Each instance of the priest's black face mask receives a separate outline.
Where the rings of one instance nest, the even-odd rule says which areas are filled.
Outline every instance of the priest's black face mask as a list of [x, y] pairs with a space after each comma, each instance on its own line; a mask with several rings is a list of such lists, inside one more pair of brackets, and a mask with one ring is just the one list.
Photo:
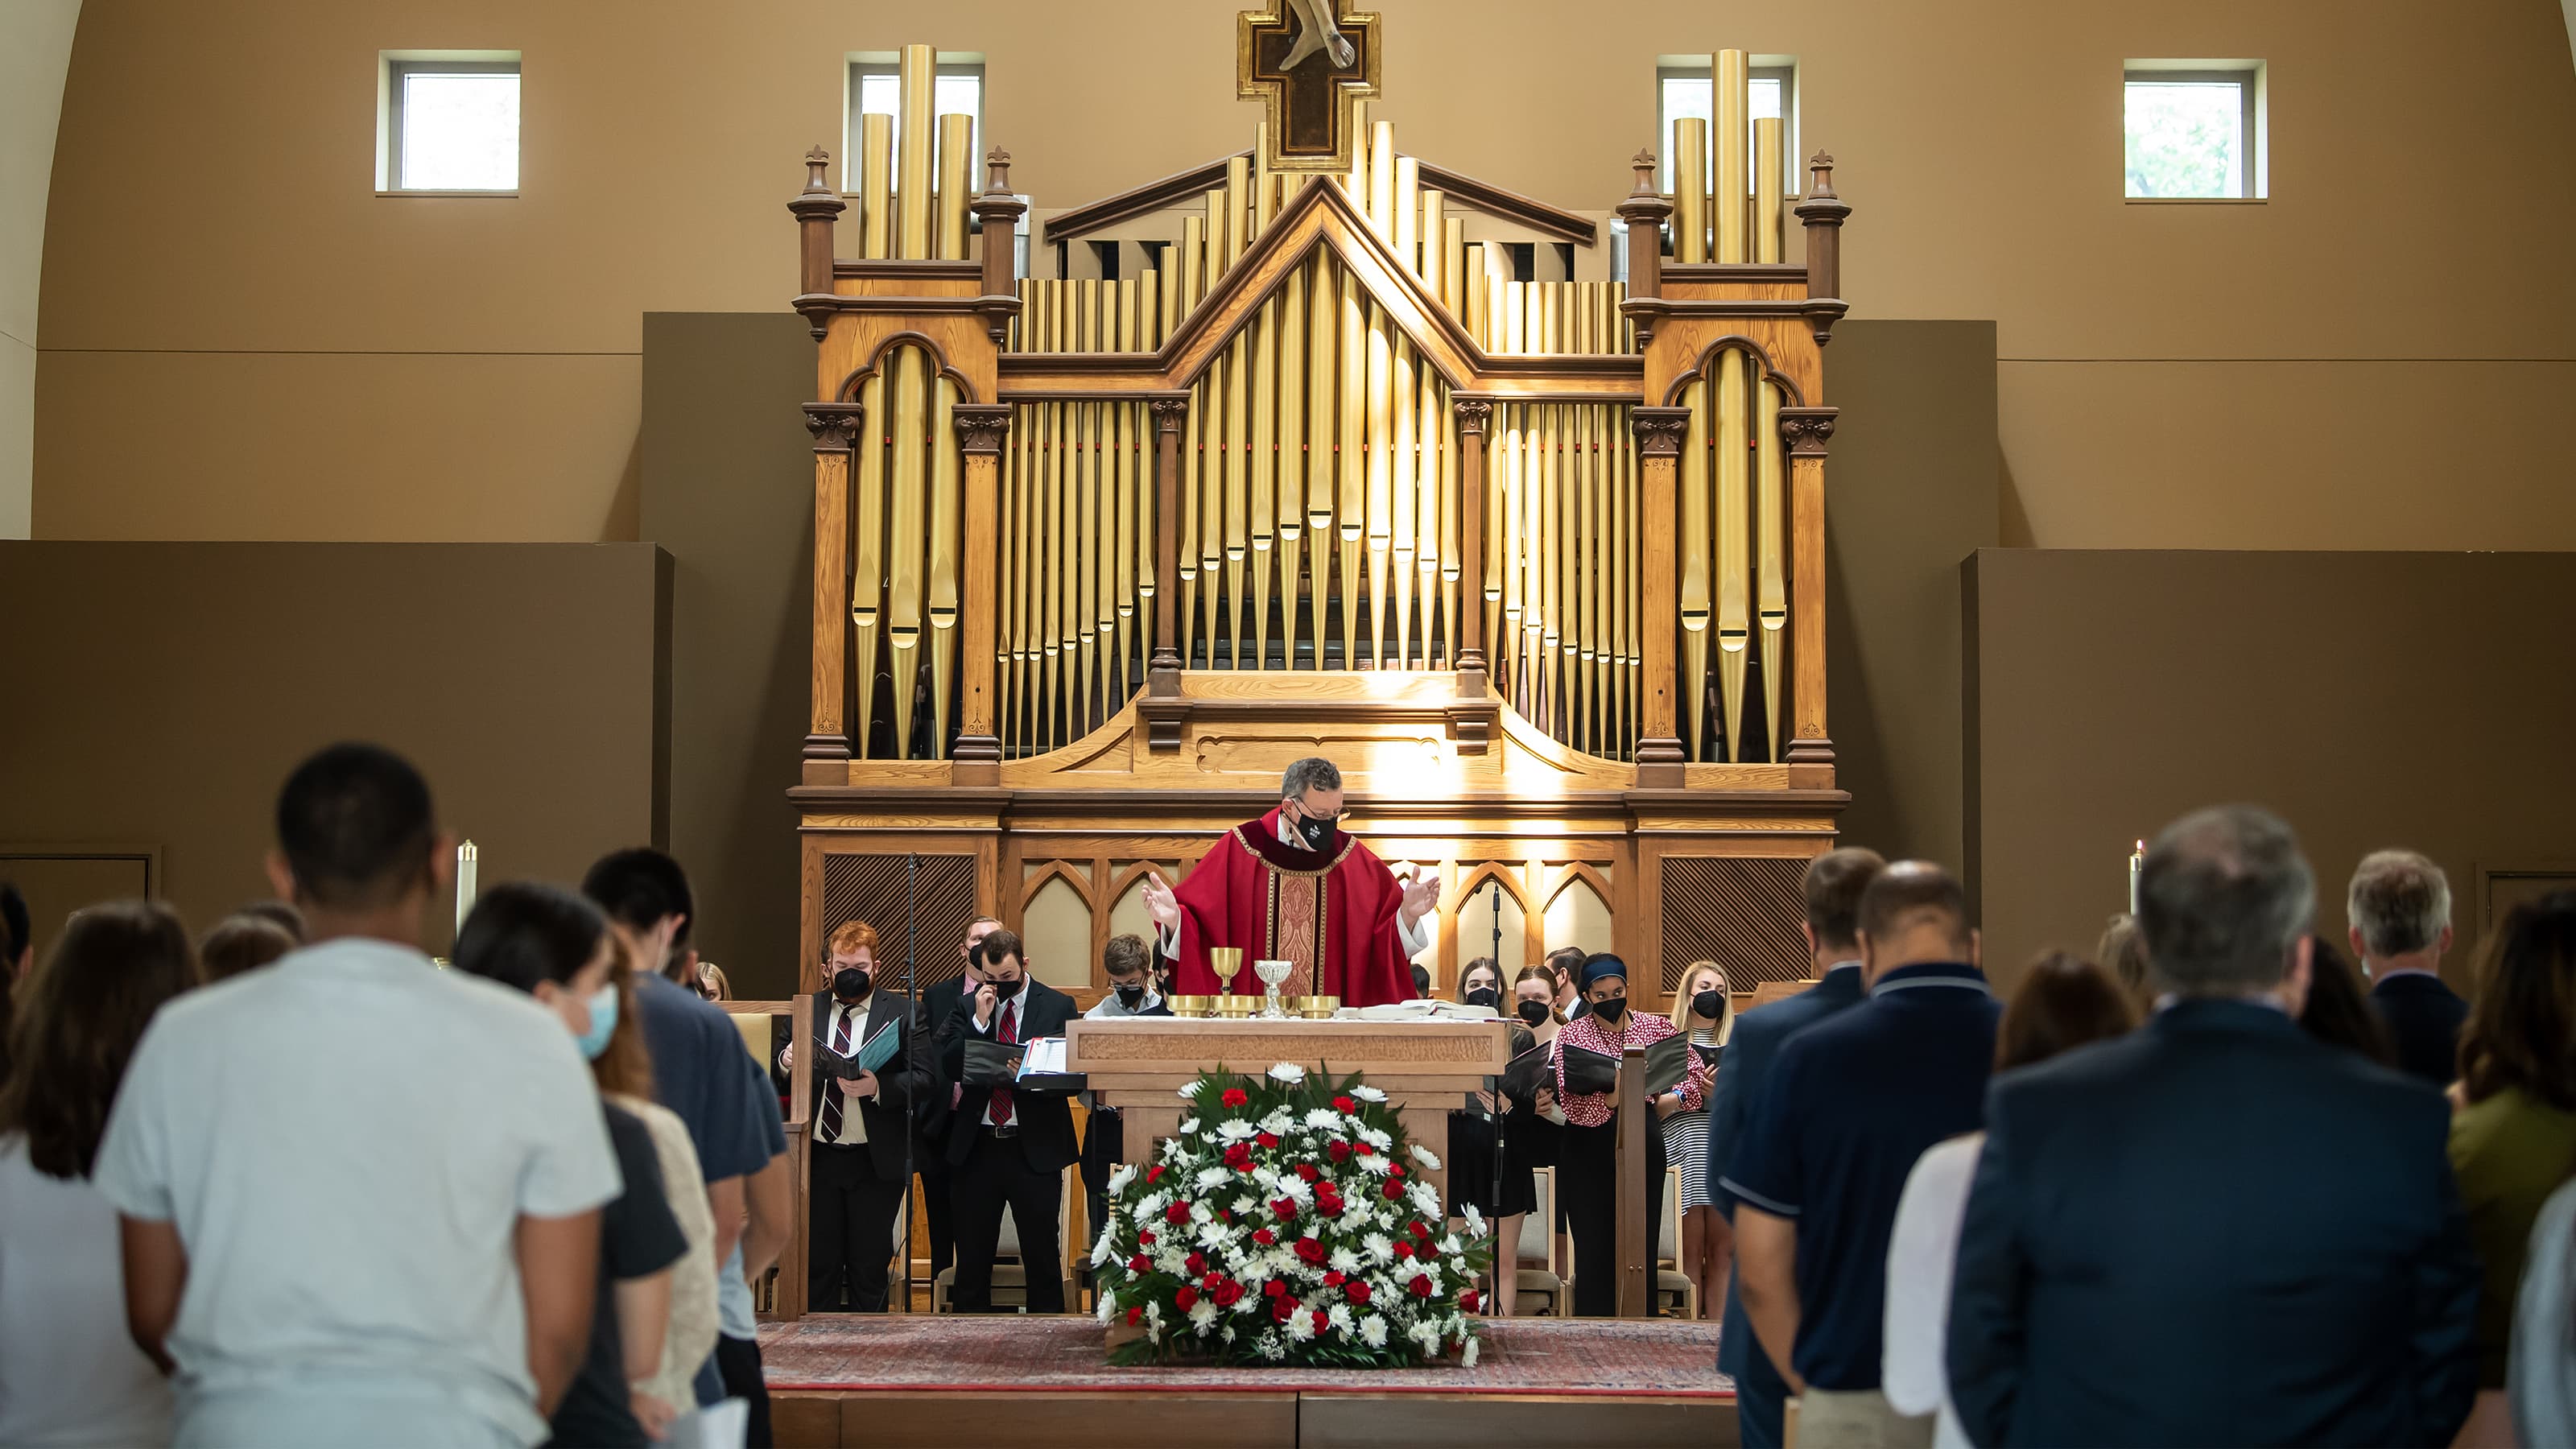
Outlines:
[[1328, 848], [1343, 813], [1341, 792], [1309, 789], [1302, 797], [1293, 797], [1283, 802], [1283, 813], [1292, 823], [1306, 849], [1319, 852]]

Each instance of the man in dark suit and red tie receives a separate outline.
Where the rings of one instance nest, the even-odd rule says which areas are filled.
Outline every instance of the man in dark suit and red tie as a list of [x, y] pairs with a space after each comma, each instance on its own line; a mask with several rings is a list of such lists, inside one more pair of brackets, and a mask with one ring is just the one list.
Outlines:
[[[878, 1069], [844, 1078], [829, 1074], [830, 1057], [815, 1053], [810, 1109], [813, 1125], [808, 1254], [808, 1311], [886, 1311], [897, 1216], [905, 1194], [906, 1135], [913, 1130], [914, 1104], [936, 1090], [928, 1016], [914, 1000], [877, 983], [877, 934], [867, 923], [850, 920], [832, 932], [815, 990], [814, 1009], [806, 1039], [841, 1057], [857, 1057], [867, 1043], [891, 1027], [901, 1033], [895, 1056]], [[782, 1073], [792, 1068], [796, 1045], [792, 1040], [778, 1062]]]
[[1005, 1207], [1014, 1221], [1027, 1281], [1028, 1310], [1032, 1313], [1064, 1312], [1059, 1214], [1064, 1174], [1079, 1156], [1069, 1097], [967, 1082], [966, 1047], [971, 1040], [1016, 1045], [1063, 1035], [1077, 1008], [1070, 997], [1028, 977], [1025, 948], [1016, 933], [996, 928], [978, 947], [981, 982], [969, 1008], [951, 1010], [937, 1044], [945, 1078], [958, 1088], [945, 1151], [952, 1173], [956, 1266], [952, 1302], [958, 1312], [990, 1312], [992, 1271]]

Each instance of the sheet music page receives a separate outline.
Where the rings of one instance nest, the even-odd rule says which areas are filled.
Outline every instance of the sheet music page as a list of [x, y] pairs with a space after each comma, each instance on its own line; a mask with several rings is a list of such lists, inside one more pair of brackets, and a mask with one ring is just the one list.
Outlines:
[[1027, 1043], [1019, 1074], [1024, 1077], [1034, 1074], [1062, 1074], [1067, 1072], [1067, 1043], [1064, 1037], [1045, 1037]]

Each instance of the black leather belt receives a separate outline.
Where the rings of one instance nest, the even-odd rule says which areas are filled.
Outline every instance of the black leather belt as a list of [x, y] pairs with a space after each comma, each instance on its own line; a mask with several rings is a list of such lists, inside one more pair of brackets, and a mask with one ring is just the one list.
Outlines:
[[1005, 1126], [996, 1126], [986, 1125], [983, 1130], [996, 1139], [1011, 1139], [1019, 1135], [1021, 1129], [1017, 1125]]

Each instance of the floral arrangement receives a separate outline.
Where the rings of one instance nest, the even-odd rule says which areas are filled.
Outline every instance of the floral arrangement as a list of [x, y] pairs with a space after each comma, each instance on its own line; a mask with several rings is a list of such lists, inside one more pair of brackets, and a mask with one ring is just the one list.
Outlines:
[[1448, 1226], [1439, 1193], [1420, 1172], [1440, 1168], [1435, 1155], [1408, 1140], [1385, 1094], [1353, 1075], [1338, 1081], [1283, 1063], [1259, 1078], [1211, 1071], [1180, 1090], [1194, 1109], [1148, 1166], [1122, 1165], [1109, 1180], [1110, 1214], [1093, 1251], [1101, 1320], [1112, 1328], [1116, 1364], [1199, 1355], [1224, 1362], [1340, 1368], [1412, 1368], [1455, 1348], [1469, 1367], [1477, 1361], [1478, 1275], [1491, 1264], [1492, 1238], [1475, 1206], [1463, 1207], [1464, 1235]]

